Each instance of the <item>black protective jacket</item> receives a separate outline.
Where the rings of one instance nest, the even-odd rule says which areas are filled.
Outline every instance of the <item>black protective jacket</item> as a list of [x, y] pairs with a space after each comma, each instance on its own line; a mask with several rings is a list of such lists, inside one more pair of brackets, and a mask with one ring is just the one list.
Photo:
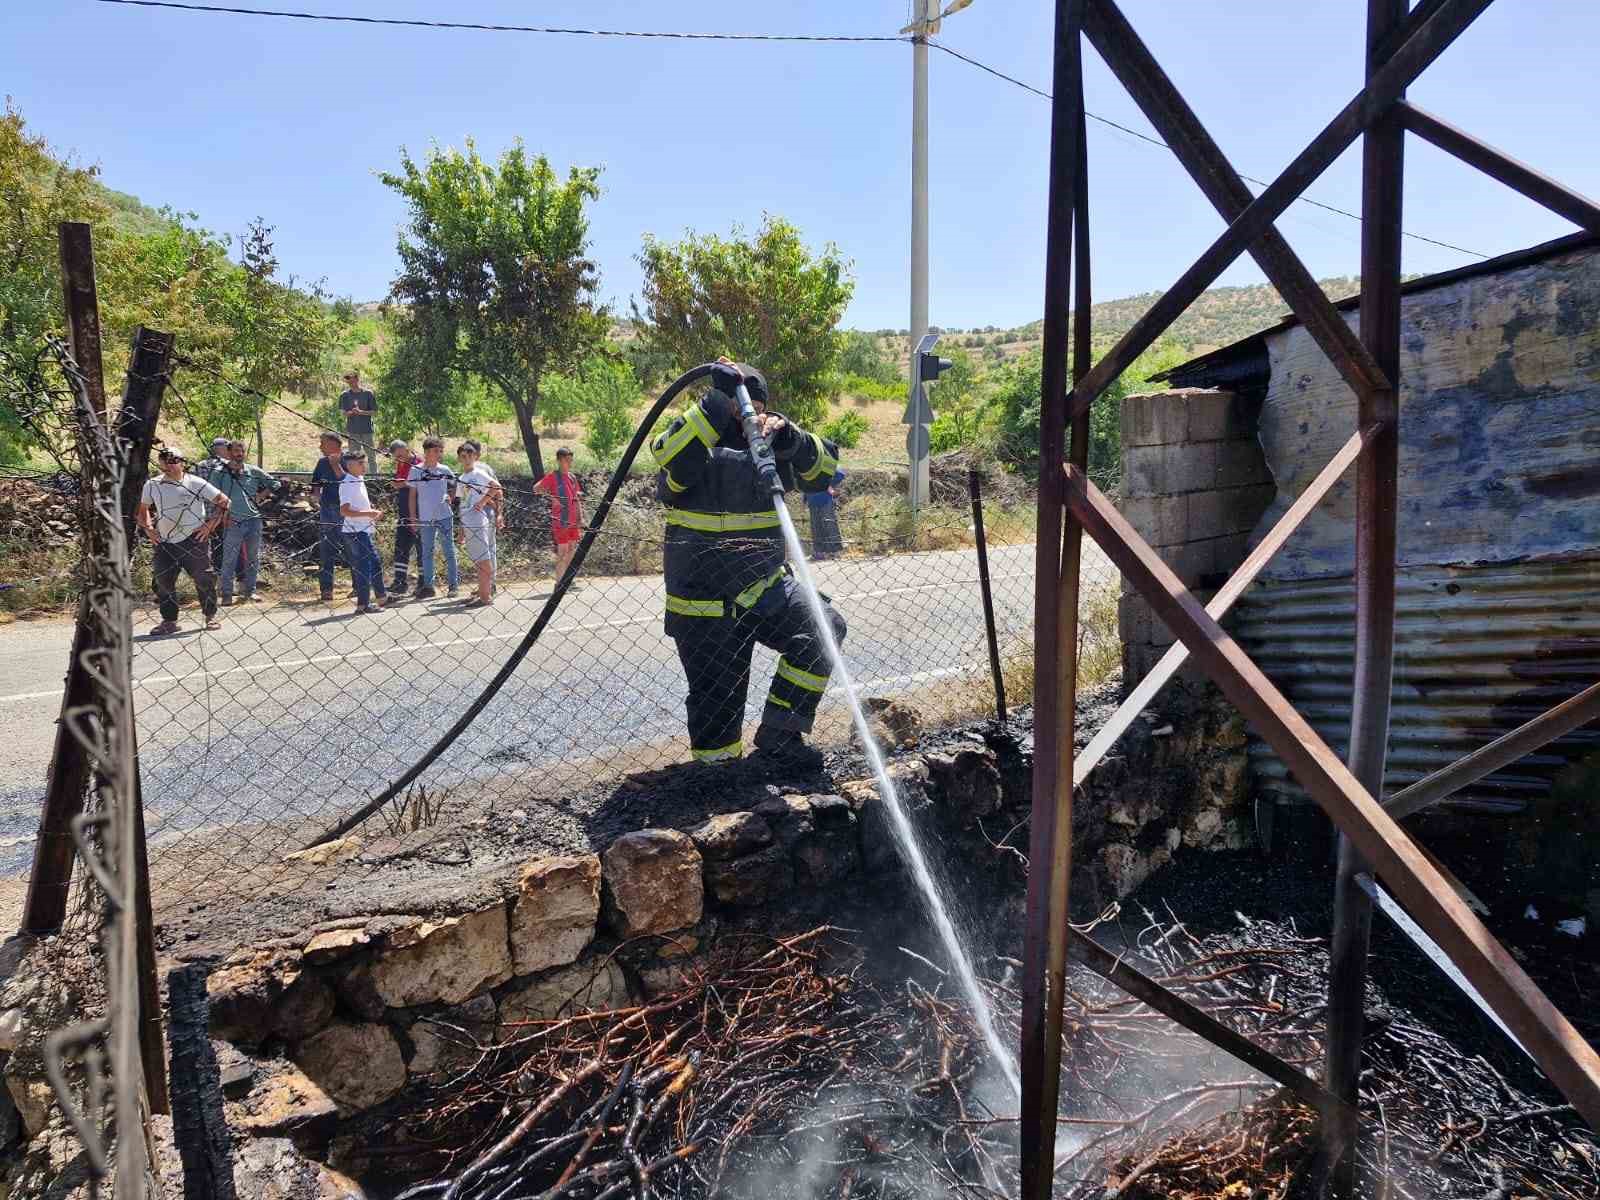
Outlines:
[[[666, 632], [674, 637], [690, 622], [712, 618], [734, 618], [754, 607], [769, 588], [783, 576], [786, 553], [772, 496], [761, 488], [733, 399], [712, 387], [650, 443], [658, 467], [657, 495], [666, 512], [665, 564]], [[838, 465], [836, 445], [790, 423], [770, 440], [785, 487], [813, 493], [828, 488]]]

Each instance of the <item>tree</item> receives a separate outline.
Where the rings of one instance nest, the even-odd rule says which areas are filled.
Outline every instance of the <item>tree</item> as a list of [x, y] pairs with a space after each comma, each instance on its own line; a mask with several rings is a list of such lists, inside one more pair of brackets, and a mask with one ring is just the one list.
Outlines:
[[57, 224], [68, 219], [101, 223], [110, 211], [96, 191], [93, 170], [79, 168], [53, 157], [46, 142], [27, 133], [23, 117], [8, 102], [0, 116], [0, 464], [22, 463], [45, 434], [30, 416], [48, 393], [62, 386], [44, 352], [44, 336], [62, 330], [62, 299], [57, 262]]
[[930, 429], [930, 448], [935, 454], [974, 446], [979, 442], [987, 405], [981, 386], [982, 377], [974, 357], [964, 347], [941, 348], [940, 352], [947, 355], [952, 365], [928, 389], [930, 403], [936, 415]]
[[843, 333], [838, 369], [841, 374], [858, 376], [889, 385], [903, 382], [895, 363], [884, 353], [881, 343], [877, 335], [855, 330], [848, 330]]
[[494, 165], [484, 162], [469, 139], [465, 151], [432, 149], [420, 166], [402, 149], [399, 173], [383, 173], [381, 180], [405, 198], [411, 219], [397, 241], [401, 267], [391, 286], [398, 338], [418, 363], [427, 361], [434, 377], [474, 377], [496, 388], [513, 407], [533, 475], [542, 477], [544, 470], [537, 423], [542, 375], [576, 366], [603, 339], [609, 319], [595, 301], [598, 272], [588, 257], [587, 203], [599, 198], [598, 169], [572, 168], [563, 182], [543, 155], [530, 156], [519, 140]]
[[[320, 283], [302, 291], [293, 280], [279, 281], [271, 227], [259, 216], [250, 223], [240, 245], [241, 270], [231, 275], [223, 292], [223, 314], [232, 331], [231, 353], [239, 379], [246, 387], [241, 399], [255, 434], [257, 465], [264, 457], [263, 417], [267, 401], [261, 398], [292, 390], [308, 395], [318, 384], [327, 384], [333, 372], [329, 351], [337, 333], [338, 315], [328, 304]], [[228, 422], [231, 429], [238, 429], [238, 422]]]
[[585, 379], [588, 392], [586, 445], [603, 464], [612, 465], [618, 451], [635, 431], [633, 412], [639, 398], [636, 380], [629, 365], [605, 358], [595, 358], [588, 366]]
[[746, 239], [737, 225], [728, 239], [689, 232], [680, 243], [666, 243], [647, 235], [638, 260], [643, 269], [642, 308], [635, 302], [633, 314], [643, 340], [684, 369], [724, 355], [757, 366], [767, 378], [774, 406], [801, 424], [819, 420], [825, 413], [829, 376], [839, 358], [840, 338], [836, 328], [854, 291], [848, 264], [830, 243], [816, 256], [806, 248], [796, 227], [769, 213], [754, 239]]

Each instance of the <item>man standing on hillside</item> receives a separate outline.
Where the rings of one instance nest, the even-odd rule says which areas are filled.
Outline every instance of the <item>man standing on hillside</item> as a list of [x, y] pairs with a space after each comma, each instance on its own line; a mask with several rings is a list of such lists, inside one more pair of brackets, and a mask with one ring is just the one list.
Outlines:
[[[675, 642], [687, 679], [687, 721], [693, 757], [702, 763], [736, 759], [743, 754], [742, 731], [754, 642], [758, 641], [780, 654], [753, 743], [765, 761], [788, 770], [815, 770], [823, 763], [821, 753], [804, 743], [832, 669], [800, 588], [787, 569], [785, 544], [771, 493], [763, 486], [741, 421], [736, 393], [742, 384], [750, 395], [783, 485], [809, 493], [828, 488], [837, 469], [837, 446], [767, 410], [768, 391], [764, 375], [749, 366], [718, 360], [709, 390], [651, 442], [658, 468], [657, 497], [665, 509], [665, 631]], [[845, 622], [828, 606], [827, 615], [838, 640], [844, 639]]]
[[150, 631], [152, 636], [165, 636], [179, 632], [176, 587], [180, 573], [187, 572], [194, 581], [207, 630], [220, 630], [215, 580], [208, 549], [209, 536], [227, 513], [230, 501], [216, 487], [199, 477], [185, 473], [185, 461], [177, 449], [163, 448], [157, 458], [161, 474], [145, 483], [135, 516], [154, 548], [152, 570], [162, 621]]
[[339, 409], [345, 415], [346, 433], [351, 441], [357, 444], [368, 454], [375, 454], [373, 418], [378, 407], [373, 392], [361, 388], [359, 372], [353, 368], [344, 375], [347, 388], [339, 398]]

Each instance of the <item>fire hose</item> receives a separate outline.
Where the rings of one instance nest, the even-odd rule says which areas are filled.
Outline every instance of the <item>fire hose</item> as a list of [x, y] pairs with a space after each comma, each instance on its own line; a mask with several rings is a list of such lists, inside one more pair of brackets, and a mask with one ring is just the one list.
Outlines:
[[[365, 821], [402, 793], [450, 747], [492, 701], [541, 637], [572, 585], [602, 527], [632, 465], [657, 420], [686, 388], [711, 374], [716, 364], [706, 363], [690, 369], [669, 384], [639, 423], [569, 564], [531, 626], [504, 664], [450, 728], [405, 772], [363, 806], [309, 843], [307, 848], [340, 838]], [[741, 421], [763, 486], [778, 495], [784, 491], [770, 447], [761, 432], [759, 419], [746, 389], [741, 385], [737, 390]]]

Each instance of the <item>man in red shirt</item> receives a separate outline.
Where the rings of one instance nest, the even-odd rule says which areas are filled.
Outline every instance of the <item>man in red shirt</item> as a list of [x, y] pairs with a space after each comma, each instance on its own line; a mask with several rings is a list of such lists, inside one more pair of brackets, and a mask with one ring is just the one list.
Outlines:
[[583, 531], [581, 508], [582, 486], [571, 471], [574, 456], [571, 449], [562, 447], [556, 453], [557, 470], [548, 474], [536, 485], [538, 490], [551, 497], [551, 513], [552, 535], [556, 555], [555, 576], [558, 581], [565, 573]]
[[397, 439], [390, 443], [389, 450], [395, 464], [394, 481], [396, 500], [396, 524], [393, 563], [393, 581], [389, 590], [390, 596], [396, 598], [405, 596], [409, 590], [408, 571], [409, 561], [413, 554], [417, 555], [420, 573], [420, 540], [416, 492], [406, 483], [413, 465], [413, 455], [405, 440]]

